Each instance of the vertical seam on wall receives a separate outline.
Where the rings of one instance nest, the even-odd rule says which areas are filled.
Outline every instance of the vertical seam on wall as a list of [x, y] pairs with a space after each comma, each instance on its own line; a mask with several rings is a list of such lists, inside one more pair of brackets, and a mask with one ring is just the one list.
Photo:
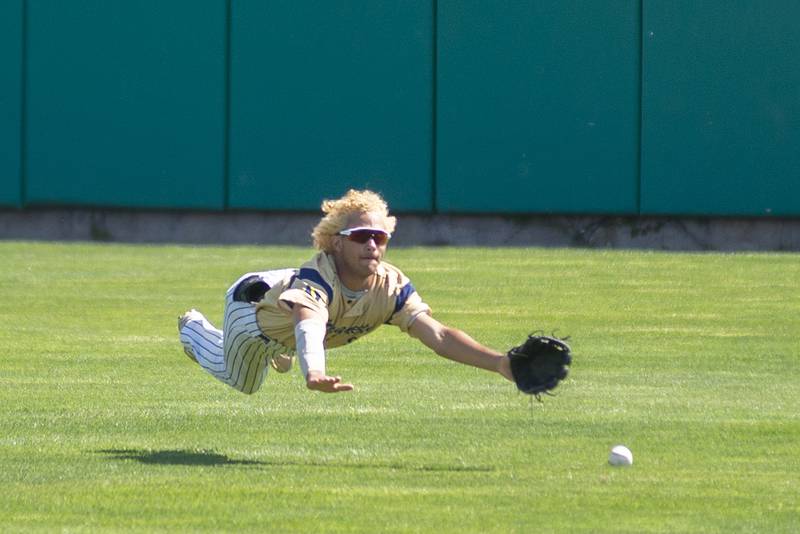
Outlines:
[[19, 130], [20, 134], [19, 141], [19, 207], [24, 208], [26, 204], [25, 194], [26, 190], [27, 168], [27, 94], [28, 32], [28, 4], [27, 0], [21, 0], [21, 50], [20, 79], [20, 119]]
[[645, 42], [645, 19], [644, 14], [645, 4], [645, 0], [640, 0], [639, 5], [639, 72], [638, 95], [638, 108], [639, 114], [637, 138], [638, 140], [637, 175], [637, 190], [636, 195], [637, 201], [636, 212], [640, 217], [642, 214], [642, 202], [643, 158], [644, 142], [643, 138], [644, 132], [644, 105], [643, 101], [644, 97]]
[[438, 0], [432, 0], [432, 118], [431, 177], [431, 211], [434, 215], [438, 212], [437, 201], [437, 159], [438, 145], [437, 141], [438, 133], [438, 123], [437, 119], [438, 107], [438, 4]]
[[231, 126], [231, 54], [232, 0], [226, 0], [225, 5], [226, 12], [225, 16], [224, 57], [224, 127], [223, 158], [223, 211], [228, 210], [230, 201], [230, 148]]

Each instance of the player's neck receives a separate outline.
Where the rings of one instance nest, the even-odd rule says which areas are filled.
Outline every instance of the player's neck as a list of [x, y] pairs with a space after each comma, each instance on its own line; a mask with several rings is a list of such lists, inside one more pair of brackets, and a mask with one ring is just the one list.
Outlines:
[[340, 272], [339, 277], [340, 282], [348, 289], [355, 292], [363, 291], [369, 289], [372, 285], [374, 274], [369, 275], [365, 278], [354, 275]]

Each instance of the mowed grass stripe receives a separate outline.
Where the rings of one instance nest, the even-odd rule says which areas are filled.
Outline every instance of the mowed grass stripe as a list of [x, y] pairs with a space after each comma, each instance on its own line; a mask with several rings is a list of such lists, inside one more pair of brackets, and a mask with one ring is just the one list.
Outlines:
[[[416, 248], [390, 250], [389, 259], [408, 274], [437, 317], [495, 348], [506, 348], [534, 329], [571, 335], [576, 357], [570, 380], [542, 404], [532, 403], [496, 376], [443, 360], [390, 326], [330, 355], [330, 369], [357, 384], [350, 395], [324, 396], [306, 391], [297, 372], [269, 376], [262, 391], [248, 397], [218, 383], [190, 363], [179, 348], [174, 323], [184, 309], [195, 306], [219, 325], [225, 288], [243, 272], [299, 265], [313, 253], [306, 247], [201, 247], [0, 242], [0, 483], [0, 519], [4, 531], [43, 531], [508, 532], [796, 532], [800, 526], [796, 481], [800, 476], [800, 288], [800, 256], [792, 254], [705, 254], [543, 249]], [[609, 447], [624, 442], [635, 454], [632, 469], [613, 469], [605, 463]]]

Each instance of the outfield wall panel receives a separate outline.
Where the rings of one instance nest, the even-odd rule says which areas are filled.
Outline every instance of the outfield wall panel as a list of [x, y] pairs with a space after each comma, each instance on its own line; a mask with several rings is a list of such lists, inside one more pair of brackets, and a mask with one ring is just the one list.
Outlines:
[[521, 0], [500, 3], [470, 0], [283, 2], [276, 0], [81, 0], [8, 0], [0, 3], [0, 207], [80, 206], [105, 208], [288, 211], [318, 211], [321, 199], [339, 196], [350, 187], [380, 190], [396, 211], [425, 213], [633, 215], [800, 217], [800, 3], [792, 1]]
[[224, 204], [225, 65], [226, 0], [138, 0], [88, 0], [74, 3], [57, 0], [29, 0], [26, 192], [27, 204], [72, 204], [83, 205], [222, 209]]
[[23, 32], [23, 0], [6, 0], [0, 3], [0, 206], [20, 207], [21, 203], [21, 136]]
[[432, 210], [433, 82], [433, 7], [431, 2], [375, 1], [334, 2], [242, 0], [232, 3], [231, 50], [230, 208], [293, 210], [318, 210], [322, 198], [338, 197], [347, 189], [368, 187], [382, 192], [395, 210], [424, 211]]
[[531, 0], [515, 2], [440, 0], [438, 13], [437, 206], [442, 212], [555, 213], [637, 213], [638, 204], [640, 25], [638, 0]]
[[800, 4], [795, 0], [732, 0], [724, 2], [698, 2], [694, 0], [676, 0], [668, 2], [645, 1], [644, 14], [644, 49], [642, 213], [650, 214], [747, 215], [800, 215], [800, 19]]

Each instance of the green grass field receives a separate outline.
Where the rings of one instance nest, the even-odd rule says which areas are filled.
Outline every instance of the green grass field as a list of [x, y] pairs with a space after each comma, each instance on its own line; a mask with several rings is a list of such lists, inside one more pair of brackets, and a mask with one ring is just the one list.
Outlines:
[[[318, 532], [496, 532], [500, 533], [799, 532], [800, 522], [800, 256], [788, 254], [684, 254], [579, 250], [446, 248], [390, 250], [388, 259], [405, 271], [441, 321], [463, 329], [490, 346], [506, 348], [537, 328], [571, 335], [575, 360], [570, 379], [542, 404], [531, 402], [498, 376], [448, 362], [390, 326], [329, 355], [329, 369], [357, 386], [352, 394], [326, 395], [307, 391], [298, 372], [270, 375], [261, 391], [249, 397], [217, 382], [184, 357], [177, 340], [176, 317], [193, 306], [219, 324], [224, 290], [245, 271], [300, 265], [313, 251], [299, 248], [185, 247], [4, 242], [0, 244], [0, 526], [3, 532], [199, 531]], [[631, 468], [612, 468], [606, 461], [609, 448], [619, 442], [631, 447], [636, 461]]]

